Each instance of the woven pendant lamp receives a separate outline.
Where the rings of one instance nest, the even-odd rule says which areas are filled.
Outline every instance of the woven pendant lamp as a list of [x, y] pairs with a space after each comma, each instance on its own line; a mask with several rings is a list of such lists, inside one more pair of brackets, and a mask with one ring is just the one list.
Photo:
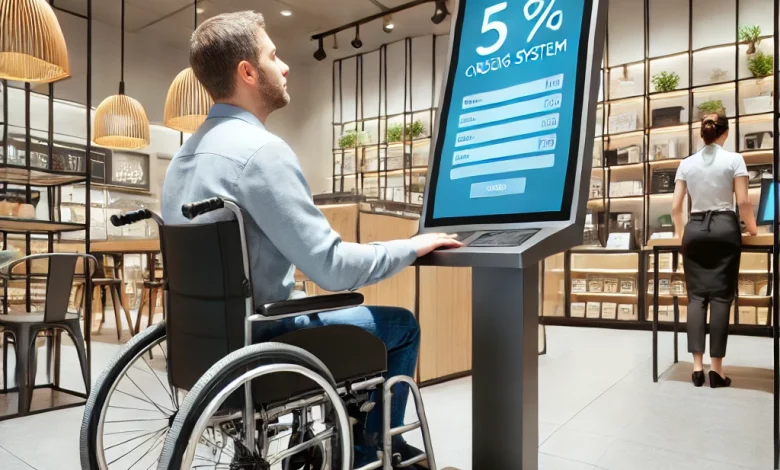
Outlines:
[[96, 109], [94, 121], [94, 132], [93, 143], [104, 147], [120, 149], [137, 149], [148, 146], [150, 142], [150, 126], [148, 118], [144, 109], [138, 101], [125, 95], [124, 70], [124, 35], [125, 13], [125, 1], [122, 0], [122, 6], [121, 75], [118, 95], [106, 98]]
[[207, 91], [197, 79], [192, 69], [188, 68], [178, 74], [170, 86], [165, 104], [164, 121], [165, 126], [185, 133], [194, 133], [206, 119], [213, 102]]
[[4, 79], [34, 83], [50, 83], [70, 76], [69, 62], [66, 44], [58, 20], [46, 0], [0, 0], [0, 79]]
[[[206, 119], [213, 102], [207, 91], [198, 80], [191, 68], [187, 68], [178, 74], [170, 86], [166, 99], [164, 114], [164, 125], [181, 132], [194, 133]], [[197, 0], [194, 0], [194, 22], [196, 30], [198, 24], [197, 13]]]

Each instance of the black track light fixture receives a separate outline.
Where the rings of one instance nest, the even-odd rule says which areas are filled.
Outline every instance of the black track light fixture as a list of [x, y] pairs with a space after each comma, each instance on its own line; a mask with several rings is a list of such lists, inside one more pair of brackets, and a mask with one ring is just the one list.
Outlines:
[[394, 24], [392, 20], [392, 15], [388, 15], [383, 18], [383, 31], [387, 33], [391, 33], [394, 29]]
[[439, 24], [443, 22], [446, 18], [448, 16], [449, 12], [446, 5], [446, 0], [435, 0], [435, 10], [434, 14], [431, 18], [431, 21], [435, 24]]
[[351, 45], [356, 49], [358, 49], [362, 47], [363, 46], [363, 42], [360, 38], [359, 25], [357, 25], [356, 28], [356, 34], [355, 38], [351, 41]]
[[317, 50], [313, 55], [316, 60], [320, 61], [324, 60], [327, 56], [327, 55], [324, 49], [323, 39], [321, 37], [318, 41], [319, 46]]

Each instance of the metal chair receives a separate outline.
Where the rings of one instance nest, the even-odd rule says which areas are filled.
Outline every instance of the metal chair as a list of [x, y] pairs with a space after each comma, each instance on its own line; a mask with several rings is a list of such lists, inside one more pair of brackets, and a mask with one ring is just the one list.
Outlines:
[[[47, 253], [27, 256], [16, 260], [0, 268], [0, 276], [7, 281], [24, 280], [29, 276], [44, 275], [35, 273], [15, 274], [14, 268], [28, 261], [48, 259], [48, 269], [45, 306], [43, 313], [33, 313], [0, 315], [0, 325], [3, 329], [3, 347], [4, 380], [7, 376], [9, 335], [13, 335], [16, 358], [16, 383], [19, 393], [18, 410], [21, 415], [29, 413], [37, 368], [37, 349], [34, 343], [38, 334], [45, 330], [64, 330], [71, 336], [78, 354], [87, 393], [90, 389], [90, 379], [85, 346], [78, 313], [67, 312], [77, 261], [81, 258], [90, 261], [89, 277], [94, 273], [97, 260], [91, 255], [72, 253]], [[51, 342], [47, 357], [51, 357]]]

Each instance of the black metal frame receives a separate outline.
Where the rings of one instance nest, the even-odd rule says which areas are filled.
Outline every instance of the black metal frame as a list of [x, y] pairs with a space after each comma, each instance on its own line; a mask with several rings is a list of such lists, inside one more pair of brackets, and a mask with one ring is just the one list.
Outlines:
[[[87, 0], [87, 16], [54, 6], [54, 0], [49, 0], [50, 5], [54, 9], [87, 21], [86, 126], [86, 157], [84, 178], [80, 182], [86, 185], [86, 224], [71, 224], [63, 230], [72, 230], [76, 225], [85, 231], [85, 252], [90, 253], [89, 231], [90, 227], [91, 183], [90, 159], [91, 152], [92, 76], [92, 0]], [[48, 85], [48, 147], [49, 169], [32, 168], [30, 162], [31, 132], [30, 105], [31, 87], [29, 83], [25, 83], [25, 170], [38, 170], [53, 174], [62, 173], [50, 169], [54, 147], [53, 137], [54, 133], [53, 105], [54, 99], [54, 82]], [[85, 277], [84, 335], [87, 354], [87, 367], [91, 370], [91, 317], [92, 295], [91, 276]], [[86, 394], [61, 388], [55, 383], [34, 386], [36, 390], [46, 388], [83, 399], [75, 403], [31, 411], [27, 415], [81, 406], [86, 402]], [[3, 149], [2, 163], [4, 167], [7, 160], [9, 115], [8, 102], [8, 81], [3, 79], [2, 139]], [[25, 255], [31, 255], [32, 234], [41, 234], [46, 235], [49, 253], [54, 250], [54, 235], [58, 230], [29, 230], [24, 234], [25, 244]], [[55, 221], [55, 212], [54, 203], [57, 199], [54, 193], [60, 186], [74, 184], [73, 182], [47, 186], [50, 221]], [[26, 263], [25, 289], [26, 293], [25, 307], [27, 311], [31, 311], [31, 264], [29, 259]], [[32, 194], [32, 184], [28, 178], [27, 184], [1, 182], [4, 190], [10, 184], [25, 187], [26, 203], [30, 203]], [[8, 282], [3, 285], [2, 299], [3, 309], [2, 314], [8, 314]], [[0, 228], [3, 241], [3, 249], [7, 249], [9, 231], [4, 231]], [[21, 416], [21, 413], [0, 416], [0, 421]], [[84, 272], [89, 272], [88, 260], [84, 259]], [[55, 379], [59, 374], [59, 362], [55, 366]], [[13, 389], [0, 389], [0, 393], [12, 393]]]
[[[411, 188], [414, 172], [419, 169], [414, 167], [412, 158], [415, 141], [431, 137], [430, 135], [416, 139], [406, 138], [407, 125], [414, 122], [414, 116], [426, 114], [431, 118], [429, 133], [433, 132], [433, 114], [438, 110], [434, 103], [436, 85], [435, 58], [438, 35], [432, 35], [433, 66], [431, 80], [431, 106], [424, 109], [414, 110], [412, 93], [413, 69], [412, 61], [413, 51], [413, 38], [404, 38], [389, 44], [385, 44], [374, 50], [334, 60], [332, 71], [333, 80], [332, 85], [332, 175], [331, 192], [343, 194], [345, 177], [355, 178], [355, 192], [360, 195], [364, 195], [364, 184], [366, 177], [377, 177], [377, 196], [367, 196], [366, 199], [410, 205], [417, 212], [422, 205], [411, 202]], [[343, 92], [343, 63], [350, 60], [355, 60], [356, 73], [355, 90], [355, 120], [347, 122], [354, 125], [355, 130], [365, 130], [365, 122], [377, 121], [377, 131], [379, 135], [377, 142], [356, 146], [355, 151], [355, 172], [344, 175], [344, 161], [346, 149], [338, 148], [336, 127], [344, 127]], [[403, 112], [388, 114], [388, 66], [387, 62], [388, 46], [404, 41], [404, 93]], [[376, 117], [364, 118], [364, 109], [363, 56], [379, 52], [379, 88], [378, 103], [379, 113]], [[387, 166], [388, 147], [387, 136], [389, 119], [402, 117], [402, 168], [397, 170], [389, 170]], [[387, 177], [400, 175], [403, 183], [404, 202], [392, 201], [392, 195], [388, 195]], [[377, 170], [365, 170], [361, 168], [361, 151], [369, 148], [377, 148]], [[336, 159], [340, 154], [341, 158], [340, 172], [336, 174]], [[340, 112], [337, 120], [336, 105]]]

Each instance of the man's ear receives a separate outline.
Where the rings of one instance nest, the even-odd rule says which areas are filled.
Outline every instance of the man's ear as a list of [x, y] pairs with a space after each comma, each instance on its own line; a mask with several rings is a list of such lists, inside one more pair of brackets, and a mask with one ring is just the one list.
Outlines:
[[252, 64], [247, 61], [240, 61], [237, 67], [237, 75], [240, 80], [248, 85], [255, 86], [257, 81], [255, 68]]

